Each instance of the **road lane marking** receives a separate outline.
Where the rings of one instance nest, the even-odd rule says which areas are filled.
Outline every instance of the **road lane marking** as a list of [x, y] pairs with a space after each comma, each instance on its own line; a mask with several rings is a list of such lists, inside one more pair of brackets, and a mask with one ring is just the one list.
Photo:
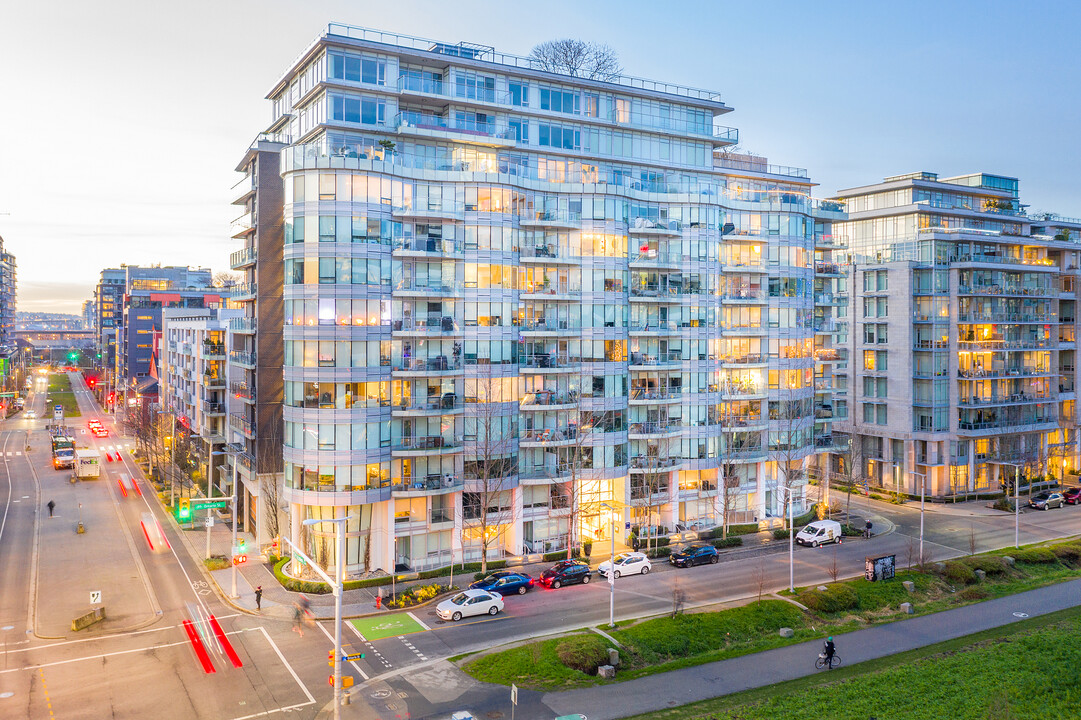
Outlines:
[[[314, 698], [288, 662], [277, 645], [272, 639], [264, 627], [260, 626], [248, 631], [254, 631], [261, 632], [273, 649], [294, 679], [301, 688], [310, 702], [306, 704], [313, 704], [316, 702]], [[252, 715], [246, 717], [257, 717], [266, 713]], [[244, 720], [242, 717], [236, 720]]]
[[43, 669], [39, 669], [39, 677], [44, 693], [46, 704], [48, 708], [50, 718], [55, 717], [53, 711], [51, 702], [51, 698], [48, 691]]
[[419, 618], [412, 612], [408, 610], [407, 614], [422, 627], [426, 631], [432, 629]]

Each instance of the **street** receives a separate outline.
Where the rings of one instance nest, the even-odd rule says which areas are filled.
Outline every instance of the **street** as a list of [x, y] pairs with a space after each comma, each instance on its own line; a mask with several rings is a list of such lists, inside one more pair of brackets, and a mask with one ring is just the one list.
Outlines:
[[[20, 414], [2, 423], [0, 450], [5, 462], [0, 478], [0, 583], [0, 635], [4, 656], [0, 668], [0, 713], [6, 717], [123, 718], [248, 718], [286, 712], [313, 718], [332, 700], [327, 654], [333, 645], [332, 621], [302, 635], [292, 632], [286, 607], [255, 615], [223, 600], [195, 550], [202, 531], [181, 531], [162, 508], [126, 450], [131, 441], [120, 437], [77, 374], [71, 380], [83, 416], [64, 421], [77, 432], [77, 444], [113, 453], [122, 447], [121, 462], [101, 462], [101, 478], [72, 483], [69, 472], [52, 469], [45, 425], [53, 421], [42, 392], [32, 392], [27, 403], [43, 420], [24, 420]], [[592, 583], [507, 597], [505, 613], [449, 623], [437, 619], [433, 605], [349, 621], [342, 637], [366, 657], [342, 667], [362, 685], [355, 693], [369, 701], [376, 713], [389, 719], [407, 707], [414, 718], [440, 706], [401, 699], [409, 677], [432, 672], [436, 662], [447, 657], [608, 621], [610, 586], [594, 576]], [[615, 585], [616, 620], [668, 613], [677, 587], [684, 592], [686, 609], [772, 592], [788, 586], [788, 541], [774, 541], [765, 549], [725, 553], [720, 564], [678, 570], [657, 559], [649, 575], [620, 578]], [[902, 566], [915, 557], [919, 523], [919, 503], [897, 506], [855, 497], [852, 513], [873, 518], [881, 536], [814, 548], [795, 547], [795, 584], [829, 583], [834, 562], [840, 578], [862, 573], [865, 557], [894, 554]], [[928, 506], [924, 551], [935, 560], [1013, 544], [1013, 516]], [[1081, 507], [1021, 515], [1022, 544], [1081, 532]], [[170, 548], [154, 553], [140, 522], [150, 512], [162, 526]], [[73, 619], [101, 606], [106, 618], [78, 632], [71, 629]], [[90, 418], [100, 418], [111, 435], [99, 439], [85, 429]], [[347, 615], [372, 611], [359, 595], [347, 604]], [[188, 620], [206, 653], [205, 661], [183, 625]], [[381, 680], [396, 683], [393, 696], [383, 697], [388, 686]], [[221, 627], [220, 636], [208, 620], [212, 615]], [[52, 519], [45, 505], [51, 500], [56, 504]]]

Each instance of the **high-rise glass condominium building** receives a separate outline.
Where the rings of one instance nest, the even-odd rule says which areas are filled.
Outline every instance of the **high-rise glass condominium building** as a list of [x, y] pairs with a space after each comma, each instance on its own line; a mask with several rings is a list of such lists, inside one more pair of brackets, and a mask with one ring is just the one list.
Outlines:
[[833, 406], [837, 289], [830, 221], [842, 217], [839, 203], [815, 203], [806, 171], [769, 165], [761, 157], [727, 155], [738, 133], [716, 121], [731, 110], [714, 92], [620, 76], [598, 81], [540, 70], [528, 60], [469, 43], [449, 44], [333, 24], [302, 53], [268, 94], [274, 116], [266, 131], [290, 138], [280, 155], [284, 194], [284, 494], [292, 539], [320, 559], [333, 552], [333, 524], [302, 526], [303, 519], [350, 515], [346, 563], [350, 571], [429, 568], [457, 561], [560, 549], [584, 539], [627, 538], [625, 523], [670, 530], [781, 516], [790, 494], [799, 513], [805, 505], [803, 469], [814, 452], [832, 447]]
[[1000, 490], [1003, 481], [1019, 476], [1035, 481], [1063, 478], [1065, 472], [1078, 469], [1076, 386], [1076, 333], [1081, 220], [1030, 214], [1020, 202], [1018, 180], [984, 173], [947, 178], [923, 172], [887, 178], [882, 183], [841, 191], [850, 218], [834, 225], [834, 232], [849, 241], [853, 329], [846, 339], [850, 356], [846, 428], [853, 438], [852, 457], [857, 475], [877, 487], [944, 496]]

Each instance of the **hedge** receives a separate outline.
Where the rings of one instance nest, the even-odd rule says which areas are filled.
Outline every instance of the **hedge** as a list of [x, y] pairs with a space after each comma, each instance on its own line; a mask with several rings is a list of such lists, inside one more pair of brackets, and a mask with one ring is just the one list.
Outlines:
[[672, 548], [668, 547], [661, 547], [659, 548], [654, 548], [647, 552], [643, 551], [650, 558], [666, 558], [672, 553]]
[[943, 573], [946, 578], [954, 582], [966, 584], [967, 585], [975, 583], [977, 579], [973, 568], [963, 561], [951, 560], [945, 563]]
[[712, 545], [716, 548], [720, 549], [725, 548], [743, 546], [743, 541], [742, 537], [730, 537], [726, 539], [720, 539], [712, 541]]
[[993, 575], [1002, 574], [1005, 570], [1005, 566], [1000, 557], [988, 556], [972, 556], [960, 560], [965, 564], [974, 570], [983, 570], [988, 576]]
[[555, 652], [561, 663], [567, 667], [591, 675], [595, 675], [599, 666], [607, 664], [609, 659], [606, 641], [599, 636], [590, 634], [572, 636], [561, 641], [556, 645]]
[[1057, 545], [1051, 547], [1052, 551], [1059, 560], [1071, 564], [1078, 564], [1081, 560], [1081, 545], [1074, 543], [1066, 543]]
[[[283, 567], [292, 558], [272, 558], [274, 575], [285, 589], [295, 592], [314, 594], [326, 594], [331, 592], [331, 588], [328, 584], [321, 581], [310, 581], [298, 580], [285, 575]], [[390, 575], [346, 581], [344, 585], [347, 591], [361, 588], [388, 585], [392, 584], [392, 579]], [[451, 575], [451, 567], [447, 567], [417, 573], [417, 579], [428, 579]], [[454, 572], [464, 574], [479, 571], [481, 566], [480, 562], [454, 566]], [[489, 571], [506, 567], [506, 560], [490, 561], [487, 565]]]
[[[730, 525], [727, 534], [729, 537], [741, 535], [751, 534], [759, 532], [759, 527], [757, 523], [749, 523], [751, 524]], [[722, 527], [717, 527], [710, 530], [702, 531], [698, 534], [698, 539], [703, 541], [721, 538], [725, 534]]]

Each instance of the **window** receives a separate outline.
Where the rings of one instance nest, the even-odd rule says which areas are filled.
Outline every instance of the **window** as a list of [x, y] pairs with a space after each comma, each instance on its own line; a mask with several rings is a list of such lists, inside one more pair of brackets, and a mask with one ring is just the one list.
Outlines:
[[875, 351], [876, 359], [876, 370], [879, 372], [885, 372], [887, 369], [887, 351]]
[[865, 350], [863, 354], [864, 360], [864, 369], [868, 371], [873, 371], [876, 369], [875, 360], [875, 351], [869, 350]]
[[888, 276], [887, 271], [881, 270], [876, 273], [877, 279], [877, 291], [881, 292], [888, 290]]
[[540, 88], [540, 105], [541, 109], [570, 114], [579, 114], [579, 98], [577, 94], [556, 89]]
[[379, 100], [349, 96], [331, 95], [331, 119], [340, 121], [376, 125], [385, 125], [385, 102]]
[[375, 85], [385, 85], [385, 61], [337, 53], [330, 53], [329, 58], [329, 78], [355, 82], [362, 82]]
[[528, 120], [521, 118], [511, 118], [509, 121], [509, 127], [515, 137], [515, 140], [520, 143], [528, 143], [528, 133], [529, 125]]
[[580, 150], [580, 131], [571, 128], [567, 128], [557, 125], [542, 123], [539, 126], [539, 134], [538, 145], [574, 150]]
[[528, 84], [521, 82], [515, 82], [513, 81], [509, 83], [510, 104], [516, 106], [520, 106], [524, 107], [529, 105], [529, 88]]
[[494, 89], [495, 81], [493, 77], [485, 77], [470, 73], [457, 74], [455, 81], [455, 90], [458, 97], [481, 100], [491, 102], [496, 98]]

